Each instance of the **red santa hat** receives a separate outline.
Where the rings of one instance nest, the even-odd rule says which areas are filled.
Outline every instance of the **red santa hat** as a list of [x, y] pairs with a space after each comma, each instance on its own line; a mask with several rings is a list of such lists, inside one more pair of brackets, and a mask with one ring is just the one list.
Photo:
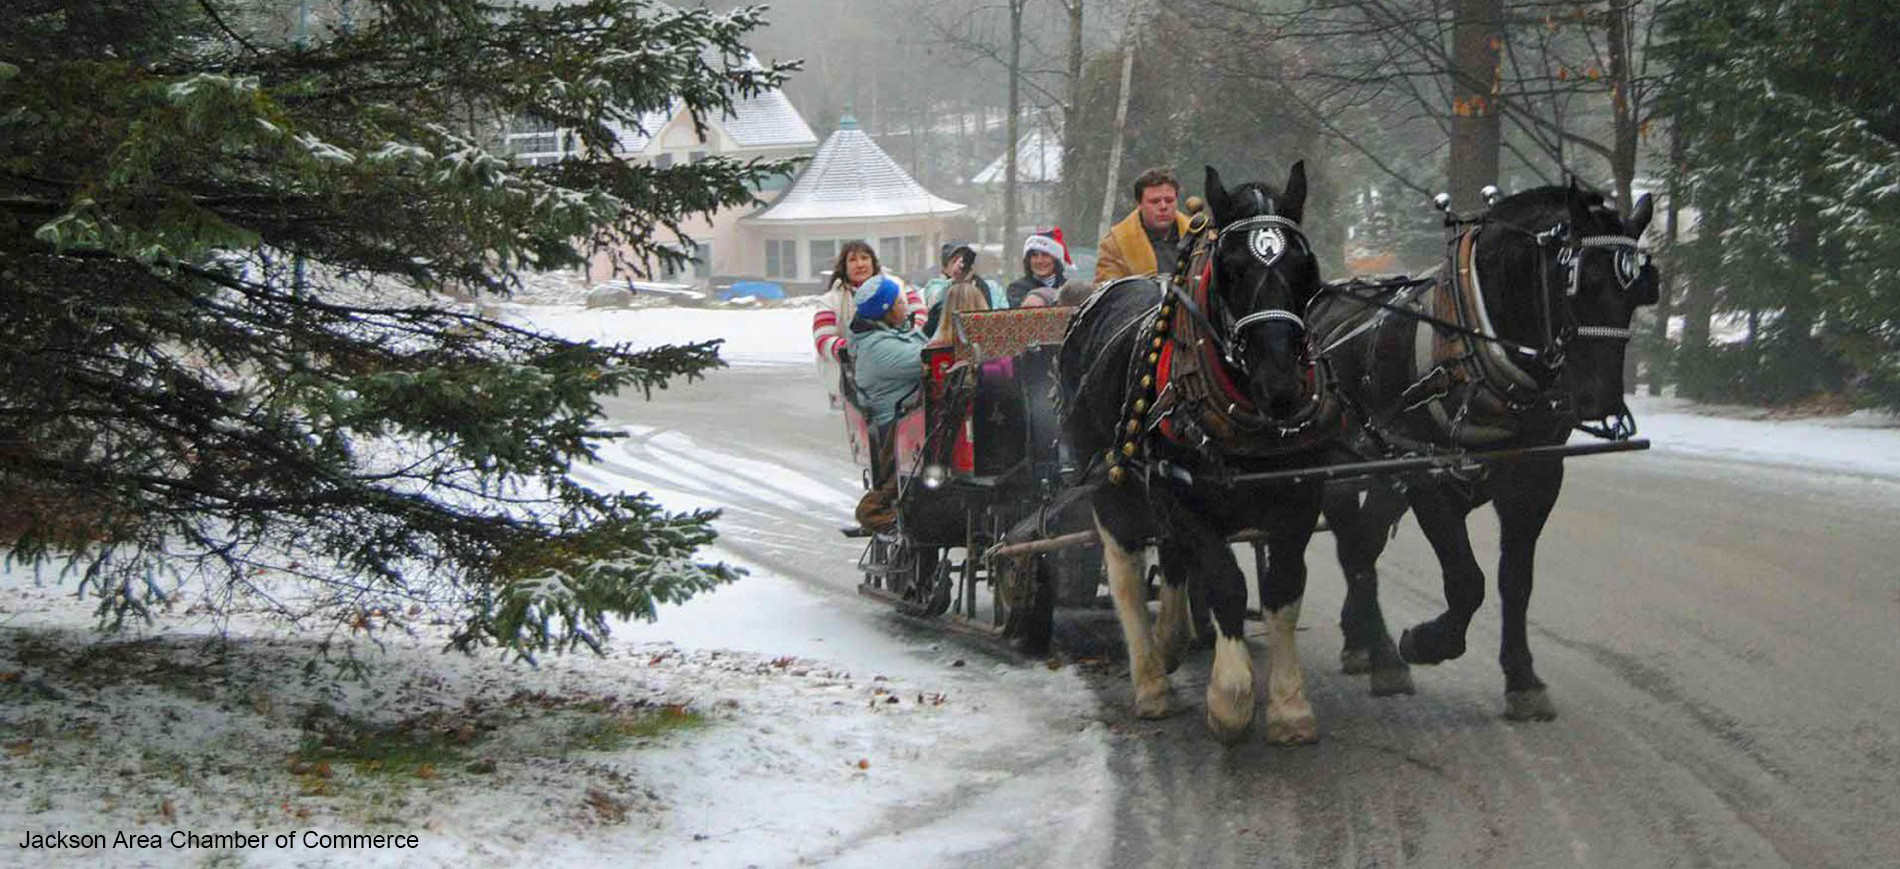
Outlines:
[[1060, 228], [1053, 228], [1045, 231], [1032, 232], [1025, 240], [1022, 253], [1025, 257], [1034, 252], [1042, 252], [1055, 258], [1067, 266], [1073, 266]]

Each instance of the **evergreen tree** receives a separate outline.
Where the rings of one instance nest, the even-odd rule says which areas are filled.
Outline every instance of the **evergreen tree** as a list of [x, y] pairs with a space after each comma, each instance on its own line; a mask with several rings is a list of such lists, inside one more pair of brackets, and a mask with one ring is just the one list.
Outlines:
[[[568, 476], [571, 463], [592, 457], [601, 397], [628, 388], [649, 392], [718, 365], [717, 342], [643, 350], [567, 342], [509, 325], [453, 300], [510, 292], [524, 270], [577, 266], [600, 250], [679, 263], [673, 242], [682, 216], [753, 202], [755, 185], [788, 166], [712, 159], [658, 169], [612, 158], [616, 130], [636, 128], [642, 112], [679, 108], [699, 122], [782, 80], [789, 67], [756, 65], [741, 41], [762, 22], [759, 10], [678, 10], [645, 0], [522, 5], [466, 0], [320, 1], [307, 28], [257, 0], [12, 0], [0, 9], [0, 514], [16, 561], [72, 556], [79, 583], [114, 624], [193, 580], [204, 582], [214, 607], [239, 599], [285, 613], [325, 612], [359, 625], [421, 614], [455, 619], [457, 646], [498, 645], [521, 654], [599, 644], [611, 616], [653, 617], [654, 608], [735, 578], [731, 567], [694, 560], [715, 513], [669, 513], [644, 496], [595, 493]], [[577, 154], [547, 166], [517, 166], [492, 145], [505, 121], [525, 118], [559, 126]]]
[[1891, 35], [1900, 25], [1900, 8], [1892, 4], [1841, 4], [1809, 0], [1739, 3], [1687, 0], [1670, 8], [1665, 20], [1671, 39], [1666, 52], [1675, 73], [1668, 95], [1684, 136], [1689, 201], [1704, 214], [1703, 236], [1679, 265], [1693, 292], [1712, 294], [1717, 309], [1746, 314], [1762, 325], [1756, 342], [1719, 353], [1720, 364], [1693, 364], [1708, 348], [1685, 346], [1685, 387], [1709, 396], [1787, 402], [1818, 390], [1864, 387], [1869, 399], [1900, 408], [1900, 192], [1900, 110], [1891, 97], [1900, 86], [1900, 72], [1891, 61]]

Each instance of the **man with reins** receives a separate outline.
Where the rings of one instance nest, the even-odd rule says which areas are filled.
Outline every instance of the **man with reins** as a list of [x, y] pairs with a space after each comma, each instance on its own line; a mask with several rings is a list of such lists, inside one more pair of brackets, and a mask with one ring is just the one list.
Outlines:
[[1190, 219], [1176, 210], [1180, 194], [1179, 182], [1168, 168], [1155, 168], [1142, 172], [1133, 183], [1136, 209], [1109, 230], [1099, 243], [1097, 264], [1094, 279], [1097, 286], [1123, 277], [1154, 274], [1169, 275], [1173, 273], [1179, 241], [1187, 231]]

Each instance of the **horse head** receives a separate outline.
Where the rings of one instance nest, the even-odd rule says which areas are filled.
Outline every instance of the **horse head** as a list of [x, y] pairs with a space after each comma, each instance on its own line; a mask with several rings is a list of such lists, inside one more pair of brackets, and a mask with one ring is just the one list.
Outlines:
[[1217, 233], [1211, 255], [1208, 317], [1225, 334], [1230, 362], [1244, 375], [1247, 390], [1263, 414], [1270, 419], [1286, 419], [1296, 414], [1310, 395], [1306, 370], [1304, 322], [1300, 315], [1322, 287], [1317, 261], [1299, 226], [1306, 194], [1306, 179], [1302, 160], [1292, 166], [1283, 192], [1259, 182], [1247, 182], [1228, 191], [1213, 166], [1206, 167], [1207, 204]]
[[1525, 368], [1567, 402], [1579, 421], [1610, 420], [1603, 433], [1613, 437], [1627, 434], [1627, 409], [1623, 400], [1623, 367], [1635, 309], [1658, 301], [1659, 276], [1637, 242], [1653, 216], [1651, 197], [1642, 195], [1630, 215], [1624, 217], [1603, 194], [1578, 187], [1574, 180], [1568, 186], [1538, 188], [1501, 200], [1486, 217], [1477, 262], [1482, 283], [1492, 288], [1513, 288], [1487, 294], [1487, 306], [1499, 335], [1533, 350], [1536, 358]]

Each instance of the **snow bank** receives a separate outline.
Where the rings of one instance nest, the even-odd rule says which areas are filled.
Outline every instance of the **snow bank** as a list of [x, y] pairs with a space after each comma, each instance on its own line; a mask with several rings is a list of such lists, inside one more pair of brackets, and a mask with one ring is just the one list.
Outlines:
[[1639, 436], [1649, 438], [1657, 451], [1767, 465], [1798, 468], [1900, 481], [1900, 421], [1889, 415], [1863, 411], [1845, 416], [1794, 420], [1772, 419], [1758, 409], [1700, 405], [1683, 399], [1631, 396], [1628, 402], [1639, 423]]
[[657, 307], [626, 310], [590, 310], [563, 307], [513, 308], [514, 315], [530, 319], [537, 327], [570, 340], [592, 340], [604, 343], [629, 343], [641, 348], [667, 344], [679, 344], [718, 338], [726, 339], [720, 355], [732, 366], [812, 365], [814, 357], [811, 334], [812, 312], [808, 309], [778, 307], [752, 310]]

